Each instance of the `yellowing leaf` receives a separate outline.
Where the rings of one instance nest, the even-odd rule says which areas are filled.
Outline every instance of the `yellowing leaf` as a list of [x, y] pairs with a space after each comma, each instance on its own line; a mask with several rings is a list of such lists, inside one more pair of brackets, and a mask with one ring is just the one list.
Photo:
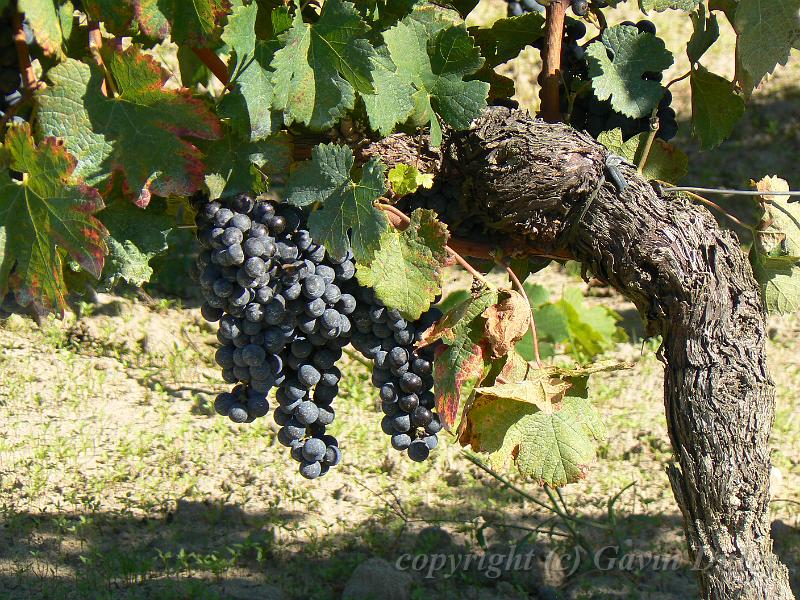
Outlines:
[[475, 388], [483, 379], [489, 363], [488, 351], [483, 340], [484, 321], [481, 315], [486, 308], [496, 302], [498, 291], [488, 288], [482, 288], [462, 303], [454, 308], [433, 328], [426, 341], [431, 342], [440, 338], [448, 347], [437, 354], [434, 363], [434, 388], [436, 396], [436, 407], [444, 425], [448, 428], [453, 428], [461, 419], [461, 415]]
[[69, 151], [78, 159], [77, 173], [94, 185], [116, 170], [123, 174], [128, 188], [134, 195], [139, 206], [146, 206], [153, 193], [163, 196], [191, 194], [202, 186], [204, 171], [200, 150], [183, 138], [217, 139], [220, 134], [219, 123], [202, 100], [192, 97], [188, 89], [170, 90], [163, 88], [164, 75], [160, 66], [151, 58], [133, 46], [122, 52], [108, 52], [105, 63], [116, 81], [120, 93], [112, 99], [104, 96], [101, 90], [103, 75], [98, 68], [70, 58], [47, 73], [53, 85], [40, 92], [37, 123], [43, 135], [63, 138]]
[[789, 190], [789, 184], [784, 180], [776, 176], [764, 178], [755, 184], [759, 191], [778, 193], [765, 193], [763, 197], [765, 201], [760, 204], [762, 214], [760, 224], [756, 231], [754, 243], [751, 249], [750, 258], [755, 276], [760, 285], [763, 300], [768, 311], [773, 313], [786, 314], [800, 311], [800, 203], [789, 203], [790, 197], [781, 193]]
[[786, 257], [800, 257], [800, 204], [789, 202], [791, 197], [780, 192], [790, 190], [789, 185], [787, 181], [776, 176], [767, 176], [756, 183], [757, 190], [767, 192], [779, 192], [766, 194], [762, 197], [767, 201], [761, 204], [762, 213], [761, 222], [757, 230], [755, 241], [759, 252], [773, 258]]
[[357, 265], [357, 278], [361, 284], [374, 289], [377, 297], [388, 307], [398, 309], [404, 317], [415, 321], [426, 310], [441, 291], [441, 273], [448, 256], [445, 247], [449, 236], [446, 225], [437, 220], [434, 211], [418, 209], [412, 213], [410, 225], [401, 232], [391, 228], [382, 235], [379, 248], [370, 263]]
[[464, 446], [470, 445], [475, 451], [488, 453], [491, 466], [497, 470], [506, 470], [514, 464], [521, 474], [543, 485], [558, 487], [578, 481], [585, 477], [589, 464], [595, 459], [595, 440], [601, 440], [605, 432], [591, 404], [585, 398], [567, 397], [552, 411], [543, 411], [533, 404], [514, 400], [500, 401], [487, 396], [476, 397], [466, 416], [468, 421], [459, 438], [460, 443]]
[[8, 129], [2, 151], [11, 168], [25, 176], [22, 181], [12, 180], [7, 169], [0, 173], [0, 296], [4, 296], [10, 286], [14, 290], [18, 303], [24, 306], [32, 304], [38, 313], [52, 312], [63, 314], [66, 290], [62, 267], [62, 254], [65, 253], [86, 271], [98, 279], [101, 273], [107, 248], [105, 241], [108, 232], [93, 215], [104, 207], [102, 198], [96, 190], [73, 178], [75, 159], [54, 138], [48, 138], [36, 146], [28, 123]]
[[777, 176], [766, 176], [755, 183], [757, 191], [770, 192], [778, 192], [775, 194], [764, 194], [763, 197], [766, 200], [771, 202], [786, 201], [790, 200], [790, 196], [779, 193], [782, 192], [789, 192], [790, 188], [787, 181]]
[[421, 187], [428, 189], [432, 188], [433, 184], [433, 174], [422, 174], [415, 166], [400, 163], [389, 171], [388, 178], [391, 187], [396, 196], [405, 196], [414, 193]]
[[465, 336], [456, 340], [436, 357], [434, 364], [434, 387], [436, 395], [436, 409], [444, 426], [450, 431], [461, 421], [463, 412], [468, 406], [470, 398], [475, 388], [482, 380], [485, 375], [489, 358], [484, 344], [474, 342], [478, 336], [471, 329]]
[[558, 410], [558, 404], [573, 384], [553, 377], [545, 370], [536, 370], [529, 374], [528, 379], [514, 383], [500, 383], [492, 386], [476, 388], [476, 394], [483, 398], [498, 400], [513, 400], [534, 405], [541, 411], [551, 413]]
[[631, 365], [614, 361], [605, 361], [596, 365], [564, 367], [558, 366], [537, 368], [512, 352], [491, 386], [477, 387], [473, 401], [466, 406], [459, 430], [459, 442], [464, 446], [470, 445], [475, 451], [488, 453], [492, 468], [503, 469], [515, 464], [521, 474], [549, 486], [559, 486], [574, 482], [584, 477], [587, 465], [594, 459], [595, 441], [604, 439], [607, 431], [588, 398], [587, 380], [590, 373], [627, 368]]

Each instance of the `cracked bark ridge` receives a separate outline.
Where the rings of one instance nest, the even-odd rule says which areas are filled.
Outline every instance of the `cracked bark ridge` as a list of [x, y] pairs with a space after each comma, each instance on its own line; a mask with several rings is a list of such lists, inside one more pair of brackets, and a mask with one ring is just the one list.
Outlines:
[[450, 134], [444, 147], [440, 175], [464, 183], [463, 205], [505, 237], [511, 237], [525, 248], [546, 248], [570, 254], [636, 304], [650, 335], [663, 335], [659, 356], [665, 366], [665, 408], [675, 462], [668, 467], [668, 476], [683, 517], [690, 555], [703, 566], [696, 572], [704, 600], [792, 600], [786, 569], [772, 552], [769, 523], [769, 438], [774, 416], [774, 387], [768, 371], [765, 352], [765, 314], [750, 266], [733, 234], [720, 229], [710, 213], [678, 197], [661, 198], [630, 164], [622, 164], [621, 171], [630, 185], [621, 194], [611, 183], [603, 183], [590, 205], [584, 202], [601, 180], [607, 151], [590, 137], [561, 124], [547, 124], [519, 111], [496, 107], [488, 109], [469, 131]]

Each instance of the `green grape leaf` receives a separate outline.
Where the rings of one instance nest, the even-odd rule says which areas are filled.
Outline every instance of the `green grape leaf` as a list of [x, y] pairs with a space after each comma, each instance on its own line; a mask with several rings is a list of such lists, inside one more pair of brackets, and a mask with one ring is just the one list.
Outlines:
[[207, 85], [212, 74], [208, 68], [191, 48], [187, 46], [180, 46], [177, 50], [177, 58], [181, 84], [185, 87], [190, 88], [199, 84]]
[[370, 23], [374, 31], [381, 31], [386, 29], [400, 20], [421, 4], [423, 0], [354, 0], [354, 4], [366, 21]]
[[221, 36], [222, 41], [227, 45], [229, 49], [235, 52], [236, 60], [234, 72], [235, 74], [254, 52], [256, 47], [257, 37], [255, 31], [259, 9], [258, 4], [243, 4], [240, 0], [234, 2]]
[[690, 16], [693, 24], [693, 33], [687, 45], [687, 55], [691, 64], [695, 64], [719, 38], [720, 34], [719, 24], [716, 15], [709, 12], [707, 16], [705, 5], [700, 4], [697, 11], [693, 12]]
[[401, 232], [391, 228], [382, 234], [380, 247], [369, 264], [357, 264], [357, 279], [362, 285], [373, 288], [377, 297], [388, 307], [398, 309], [405, 318], [414, 321], [429, 307], [441, 290], [442, 271], [448, 256], [445, 248], [449, 235], [446, 225], [437, 220], [435, 212], [418, 208], [411, 215], [411, 223]]
[[54, 0], [18, 0], [18, 10], [25, 14], [25, 19], [29, 24], [36, 38], [36, 42], [48, 56], [63, 57], [61, 46], [63, 37], [57, 6]]
[[531, 12], [520, 16], [501, 19], [494, 22], [491, 27], [471, 27], [469, 30], [486, 61], [486, 66], [495, 67], [516, 57], [525, 48], [543, 37], [545, 20], [543, 15], [538, 12]]
[[431, 39], [440, 31], [448, 28], [454, 25], [461, 25], [465, 21], [457, 11], [451, 8], [446, 8], [441, 4], [435, 4], [425, 0], [418, 0], [416, 4], [412, 7], [412, 11], [405, 15], [403, 20], [410, 21], [414, 21], [424, 26], [429, 35], [427, 36]]
[[402, 163], [389, 170], [388, 179], [391, 188], [395, 195], [399, 197], [405, 196], [414, 193], [421, 187], [428, 189], [432, 188], [433, 184], [433, 174], [422, 174], [416, 167]]
[[[675, 183], [688, 172], [688, 157], [683, 151], [657, 137], [653, 142], [642, 175], [649, 180], [657, 180]], [[645, 132], [638, 134], [624, 142], [621, 129], [615, 129], [600, 134], [597, 139], [612, 152], [621, 156], [633, 164], [638, 164], [642, 157], [646, 146], [649, 133]]]
[[[466, 129], [486, 106], [489, 84], [481, 81], [465, 81], [465, 78], [477, 72], [483, 64], [483, 60], [464, 26], [452, 26], [442, 29], [439, 22], [426, 17], [427, 22], [419, 20], [425, 13], [415, 12], [384, 33], [383, 37], [399, 76], [417, 90], [412, 96], [415, 106], [415, 119], [420, 124], [429, 124], [431, 129], [431, 146], [438, 147], [442, 140], [442, 123], [458, 129]], [[431, 37], [429, 29], [437, 28], [437, 32]]]
[[767, 311], [772, 314], [788, 314], [800, 312], [800, 258], [795, 257], [775, 258], [760, 254], [753, 248], [750, 253], [750, 259], [755, 278], [759, 283], [763, 302]]
[[[555, 304], [546, 303], [534, 311], [534, 319], [536, 324], [540, 358], [548, 358], [555, 355], [557, 344], [568, 342], [570, 334], [569, 323], [563, 311]], [[535, 353], [533, 343], [532, 334], [528, 331], [517, 344], [515, 348], [520, 355], [527, 360], [535, 360]]]
[[625, 340], [625, 333], [616, 325], [620, 318], [616, 312], [604, 306], [585, 306], [582, 291], [577, 288], [567, 288], [564, 292], [562, 298], [557, 304], [567, 318], [570, 333], [569, 342], [569, 351], [577, 360], [586, 362], [590, 361], [603, 352], [613, 347], [615, 342]]
[[[601, 100], [611, 99], [611, 105], [616, 111], [633, 118], [648, 117], [662, 98], [663, 89], [660, 83], [643, 79], [644, 72], [660, 72], [672, 65], [673, 57], [662, 40], [649, 33], [638, 31], [634, 26], [620, 25], [605, 30], [600, 41], [596, 41], [589, 45], [587, 52], [589, 71], [595, 95]], [[611, 51], [613, 58], [608, 55]]]
[[701, 65], [697, 65], [692, 71], [690, 79], [692, 95], [692, 124], [694, 133], [700, 141], [701, 149], [706, 150], [716, 147], [724, 141], [732, 132], [736, 124], [743, 115], [745, 110], [745, 101], [736, 91], [733, 83], [715, 74], [710, 72]]
[[690, 12], [696, 9], [701, 4], [701, 0], [639, 0], [640, 9], [646, 14], [651, 10], [658, 12], [663, 12], [667, 10], [681, 10], [686, 12]]
[[[260, 8], [259, 15], [259, 21], [262, 25], [257, 25], [257, 30], [259, 39], [266, 39], [276, 37], [290, 29], [293, 23], [293, 18], [289, 11], [288, 7], [282, 4], [282, 0], [269, 0], [270, 3], [266, 6], [263, 4], [268, 0], [257, 0]], [[269, 24], [264, 23], [267, 19], [263, 18], [262, 13], [270, 9]]]
[[138, 286], [148, 282], [154, 273], [149, 263], [151, 259], [167, 250], [167, 238], [174, 225], [174, 221], [165, 211], [166, 203], [162, 200], [153, 203], [146, 210], [139, 208], [122, 197], [118, 197], [98, 215], [108, 230], [109, 236], [107, 240], [109, 253], [103, 272], [103, 284], [106, 289], [111, 289], [122, 281]]
[[134, 8], [130, 0], [82, 0], [83, 9], [86, 13], [89, 19], [98, 22], [102, 22], [107, 31], [118, 36], [130, 35], [131, 31], [132, 23], [134, 19]]
[[[333, 144], [321, 144], [312, 149], [312, 159], [301, 164], [290, 176], [288, 185], [287, 198], [289, 202], [298, 206], [305, 206], [318, 202], [323, 204], [322, 208], [312, 213], [308, 221], [310, 232], [315, 240], [324, 244], [329, 253], [338, 257], [344, 256], [352, 245], [352, 253], [359, 262], [369, 263], [380, 246], [381, 237], [388, 227], [387, 217], [372, 203], [386, 192], [384, 177], [385, 166], [373, 158], [363, 168], [358, 183], [352, 177], [354, 157], [350, 147]], [[348, 235], [349, 231], [352, 237], [352, 244]]]
[[321, 130], [331, 127], [355, 104], [355, 91], [365, 94], [373, 93], [372, 73], [375, 51], [365, 36], [369, 29], [351, 3], [340, 0], [326, 0], [318, 21], [313, 24], [304, 23], [300, 9], [296, 11], [292, 27], [282, 38], [284, 46], [276, 52], [272, 63], [274, 92], [273, 107], [284, 111], [287, 123], [299, 122], [315, 130]]
[[480, 0], [451, 0], [448, 4], [457, 10], [461, 17], [466, 18], [475, 8], [478, 5]]
[[772, 73], [777, 64], [786, 65], [792, 47], [800, 42], [800, 0], [739, 0], [733, 22], [734, 29], [737, 33], [737, 80], [747, 93], [753, 90], [767, 74]]
[[67, 1], [57, 7], [59, 23], [64, 42], [68, 42], [71, 38], [75, 23], [74, 14], [75, 9], [74, 6], [70, 0], [65, 0]]
[[162, 40], [169, 38], [179, 45], [207, 46], [219, 38], [222, 24], [231, 7], [230, 0], [125, 0], [133, 3], [135, 19], [140, 29], [145, 35]]
[[279, 45], [276, 41], [262, 41], [257, 39], [256, 32], [258, 4], [235, 6], [221, 38], [235, 53], [234, 85], [230, 92], [224, 96], [219, 105], [219, 115], [230, 119], [232, 127], [244, 138], [254, 142], [267, 138], [281, 128], [283, 121], [281, 114], [272, 110], [272, 72], [269, 66]]
[[555, 368], [544, 370], [531, 370], [525, 380], [516, 383], [496, 385], [477, 389], [475, 399], [465, 415], [466, 424], [458, 439], [463, 446], [471, 446], [475, 451], [488, 453], [491, 466], [495, 469], [508, 469], [513, 463], [523, 476], [533, 479], [542, 485], [557, 487], [576, 482], [585, 477], [588, 466], [595, 458], [596, 442], [605, 439], [606, 431], [595, 409], [587, 399], [565, 395], [573, 384]]
[[437, 324], [426, 338], [426, 343], [441, 339], [447, 347], [437, 355], [434, 361], [434, 388], [436, 396], [436, 407], [443, 424], [449, 429], [460, 423], [462, 414], [476, 386], [479, 385], [487, 371], [490, 360], [488, 348], [483, 339], [485, 320], [482, 315], [485, 310], [497, 302], [498, 296], [497, 290], [484, 287], [454, 308]]
[[50, 70], [48, 75], [54, 84], [39, 93], [40, 106], [37, 122], [42, 135], [63, 138], [68, 150], [78, 158], [77, 173], [91, 183], [98, 182], [115, 169], [123, 174], [128, 188], [135, 194], [137, 205], [146, 206], [152, 193], [160, 195], [188, 195], [202, 187], [204, 170], [199, 150], [183, 138], [217, 139], [220, 134], [219, 124], [204, 102], [192, 97], [187, 89], [169, 90], [164, 88], [161, 68], [151, 57], [141, 54], [136, 47], [124, 51], [107, 53], [105, 63], [115, 79], [120, 94], [113, 98], [104, 97], [101, 90], [103, 75], [95, 67], [70, 59]]
[[449, 293], [445, 298], [436, 305], [442, 313], [445, 314], [451, 311], [456, 306], [466, 301], [470, 296], [470, 292], [465, 289], [459, 289]]
[[0, 171], [0, 231], [5, 240], [0, 250], [0, 295], [5, 295], [10, 286], [14, 291], [18, 302], [25, 307], [31, 303], [38, 313], [55, 312], [63, 316], [66, 290], [63, 276], [62, 253], [67, 255], [95, 278], [99, 278], [104, 265], [106, 229], [93, 215], [104, 207], [99, 192], [73, 176], [76, 162], [63, 145], [53, 138], [46, 138], [37, 147], [27, 124], [8, 128], [2, 150], [3, 161], [13, 170], [23, 174], [22, 181], [12, 180], [8, 170]]
[[292, 159], [292, 143], [289, 135], [282, 132], [264, 140], [249, 142], [243, 140], [233, 133], [223, 136], [221, 140], [203, 143], [199, 146], [205, 156], [206, 169], [205, 182], [211, 199], [215, 199], [251, 191], [262, 175], [272, 178], [288, 172]]
[[538, 308], [548, 302], [550, 298], [550, 293], [543, 285], [526, 283], [523, 285], [530, 305], [534, 309]]
[[506, 100], [514, 95], [516, 91], [514, 80], [498, 73], [492, 67], [484, 66], [468, 79], [473, 80], [479, 80], [488, 83], [490, 87], [489, 89], [487, 102], [491, 102], [497, 100]]
[[387, 55], [388, 51], [385, 47], [380, 47], [372, 60], [373, 65], [372, 76], [374, 83], [374, 93], [362, 95], [371, 128], [384, 136], [391, 134], [395, 126], [408, 120], [414, 110], [414, 104], [412, 97], [415, 91], [412, 85], [397, 74], [395, 66]]
[[[592, 360], [601, 353], [612, 348], [615, 342], [625, 340], [625, 333], [616, 325], [620, 318], [613, 310], [600, 306], [587, 307], [584, 303], [583, 295], [578, 288], [566, 288], [561, 299], [553, 303], [545, 303], [533, 309], [540, 345], [548, 344], [547, 351], [558, 345], [563, 345], [566, 351], [577, 361], [584, 362]], [[532, 342], [528, 333], [517, 345], [515, 350], [528, 360], [534, 360]]]

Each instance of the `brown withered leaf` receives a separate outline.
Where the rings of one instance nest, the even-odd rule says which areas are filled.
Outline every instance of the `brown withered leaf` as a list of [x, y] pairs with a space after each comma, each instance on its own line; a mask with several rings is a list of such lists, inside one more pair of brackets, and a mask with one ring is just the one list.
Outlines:
[[530, 325], [531, 312], [528, 300], [520, 294], [514, 290], [501, 290], [499, 294], [499, 302], [485, 309], [482, 315], [486, 320], [485, 327], [485, 337], [488, 343], [492, 357], [497, 358], [507, 355], [514, 347], [517, 341], [523, 337]]

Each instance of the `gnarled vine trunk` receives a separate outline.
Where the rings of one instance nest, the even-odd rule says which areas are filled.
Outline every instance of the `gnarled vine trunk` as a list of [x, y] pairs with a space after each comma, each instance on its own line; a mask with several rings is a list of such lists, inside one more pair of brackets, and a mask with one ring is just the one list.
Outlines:
[[440, 176], [465, 182], [464, 206], [516, 245], [522, 253], [556, 255], [568, 253], [635, 303], [650, 333], [664, 336], [659, 358], [665, 363], [665, 409], [675, 460], [667, 472], [683, 516], [690, 554], [705, 566], [697, 572], [703, 598], [711, 600], [791, 600], [787, 570], [772, 552], [768, 512], [770, 461], [769, 438], [774, 416], [774, 390], [765, 357], [765, 312], [748, 262], [733, 234], [721, 230], [708, 212], [677, 197], [662, 197], [626, 163], [619, 167], [629, 185], [622, 191], [603, 179], [607, 151], [593, 139], [564, 125], [535, 121], [524, 112], [492, 107], [468, 131], [450, 134], [439, 156], [414, 154], [421, 146], [401, 137], [385, 140], [369, 150], [392, 162], [413, 162], [440, 170]]

